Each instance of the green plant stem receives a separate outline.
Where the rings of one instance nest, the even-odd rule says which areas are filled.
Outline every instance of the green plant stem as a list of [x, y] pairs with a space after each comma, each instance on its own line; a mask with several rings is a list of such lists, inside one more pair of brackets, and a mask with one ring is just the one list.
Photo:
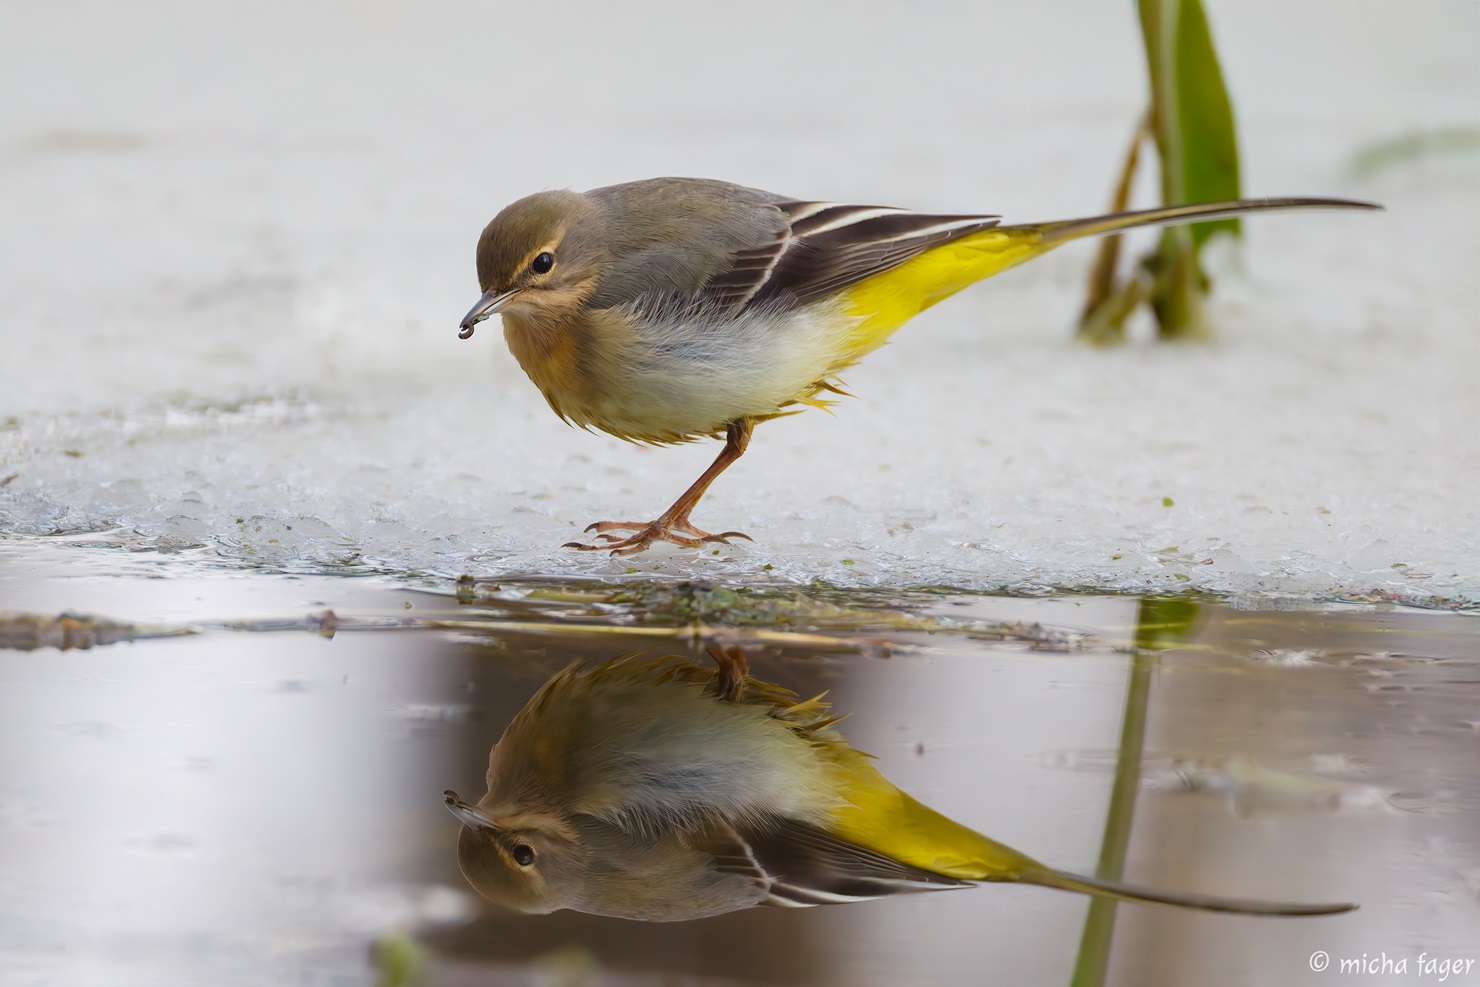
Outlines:
[[[1133, 657], [1127, 686], [1117, 765], [1096, 874], [1100, 879], [1121, 880], [1133, 821], [1134, 807], [1140, 783], [1140, 771], [1153, 658], [1153, 653], [1137, 648]], [[1099, 987], [1105, 983], [1113, 935], [1117, 901], [1094, 896], [1090, 902], [1070, 987]]]
[[[1140, 781], [1152, 669], [1162, 649], [1188, 640], [1195, 629], [1199, 614], [1199, 605], [1182, 599], [1143, 599], [1138, 606], [1133, 655], [1127, 683], [1117, 764], [1096, 873], [1100, 879], [1118, 881], [1122, 879]], [[1102, 987], [1107, 975], [1117, 904], [1112, 898], [1091, 898], [1070, 987]]]
[[[1133, 310], [1147, 298], [1148, 288], [1145, 277], [1136, 272], [1123, 284], [1117, 284], [1115, 276], [1124, 236], [1116, 235], [1101, 239], [1092, 270], [1077, 332], [1079, 339], [1097, 345], [1110, 345], [1124, 342], [1124, 322]], [[1152, 136], [1149, 113], [1139, 122], [1126, 153], [1109, 211], [1120, 212], [1129, 209], [1130, 193], [1139, 164], [1141, 147]]]

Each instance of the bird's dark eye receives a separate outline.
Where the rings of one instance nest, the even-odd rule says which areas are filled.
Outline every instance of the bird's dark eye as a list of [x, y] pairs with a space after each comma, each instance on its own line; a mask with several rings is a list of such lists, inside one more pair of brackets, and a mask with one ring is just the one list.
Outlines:
[[527, 867], [533, 864], [535, 856], [533, 848], [526, 844], [519, 844], [514, 847], [512, 855], [517, 864], [523, 867]]
[[532, 271], [537, 274], [546, 274], [554, 267], [554, 258], [552, 254], [548, 252], [542, 252], [534, 258], [530, 266]]

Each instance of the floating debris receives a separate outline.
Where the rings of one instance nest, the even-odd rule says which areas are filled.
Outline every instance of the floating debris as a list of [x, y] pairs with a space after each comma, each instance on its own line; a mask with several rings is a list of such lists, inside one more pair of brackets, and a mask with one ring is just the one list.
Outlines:
[[1310, 648], [1275, 648], [1255, 651], [1248, 656], [1255, 662], [1276, 667], [1299, 667], [1315, 665], [1325, 656], [1323, 650]]
[[391, 709], [393, 714], [405, 720], [426, 723], [464, 724], [478, 719], [478, 712], [475, 707], [465, 704], [408, 704]]
[[1176, 759], [1167, 769], [1146, 773], [1143, 783], [1148, 790], [1162, 793], [1193, 792], [1212, 793], [1228, 797], [1237, 815], [1247, 816], [1266, 811], [1289, 810], [1313, 810], [1334, 811], [1370, 809], [1384, 804], [1390, 793], [1373, 786], [1268, 768], [1245, 756], [1236, 755], [1220, 763], [1199, 759]]
[[50, 648], [61, 650], [84, 649], [138, 640], [181, 636], [197, 633], [195, 628], [182, 625], [140, 624], [67, 611], [55, 616], [29, 613], [0, 613], [0, 648], [26, 651]]
[[[950, 619], [921, 612], [939, 603], [942, 595], [928, 590], [840, 590], [819, 584], [806, 587], [763, 585], [733, 586], [689, 580], [580, 580], [532, 579], [485, 581], [464, 577], [455, 581], [451, 595], [466, 608], [458, 621], [429, 621], [429, 625], [471, 630], [474, 623], [495, 630], [497, 622], [480, 620], [478, 611], [492, 611], [514, 619], [523, 629], [547, 632], [592, 628], [594, 632], [674, 636], [704, 635], [709, 641], [725, 627], [742, 633], [748, 642], [800, 647], [889, 650], [904, 647], [878, 638], [861, 639], [857, 636], [884, 633], [954, 633], [978, 639], [1026, 641], [1034, 651], [1064, 652], [1086, 648], [1094, 639], [1080, 631], [1034, 623]], [[539, 613], [545, 622], [521, 620]]]

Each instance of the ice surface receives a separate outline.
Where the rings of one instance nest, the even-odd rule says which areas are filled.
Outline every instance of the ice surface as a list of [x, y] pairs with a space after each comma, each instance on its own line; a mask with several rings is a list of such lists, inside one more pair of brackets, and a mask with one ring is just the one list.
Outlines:
[[456, 574], [665, 572], [719, 577], [992, 588], [1203, 589], [1236, 597], [1371, 594], [1459, 603], [1480, 601], [1480, 223], [1480, 160], [1462, 153], [1400, 162], [1366, 179], [1352, 177], [1351, 159], [1372, 142], [1480, 121], [1480, 9], [1471, 4], [1350, 5], [1334, 20], [1328, 4], [1212, 4], [1212, 15], [1240, 116], [1247, 193], [1349, 195], [1385, 202], [1388, 213], [1267, 216], [1247, 221], [1245, 249], [1215, 258], [1217, 344], [1091, 351], [1068, 340], [1090, 251], [1072, 247], [932, 309], [845, 378], [858, 400], [770, 423], [697, 511], [699, 525], [750, 532], [755, 545], [614, 559], [557, 548], [593, 519], [653, 517], [708, 463], [717, 446], [644, 449], [561, 425], [507, 353], [492, 322], [464, 343], [455, 324], [477, 295], [471, 252], [480, 227], [505, 202], [539, 188], [591, 186], [663, 173], [711, 175], [801, 195], [1043, 220], [1100, 210], [1144, 92], [1132, 14], [1118, 5], [1011, 7], [973, 5], [762, 8], [744, 19], [715, 6], [439, 6], [408, 12], [279, 4], [229, 10], [185, 5], [16, 7], [0, 46], [0, 483], [0, 532], [15, 536], [93, 533], [92, 541], [282, 569]]

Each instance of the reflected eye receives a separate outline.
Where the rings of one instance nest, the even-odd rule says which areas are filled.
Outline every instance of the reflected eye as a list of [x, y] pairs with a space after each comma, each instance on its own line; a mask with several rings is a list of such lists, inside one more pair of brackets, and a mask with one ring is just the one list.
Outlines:
[[517, 864], [524, 868], [532, 865], [535, 855], [533, 848], [526, 844], [517, 844], [513, 850], [512, 855]]
[[546, 274], [554, 267], [554, 259], [552, 254], [548, 252], [542, 252], [532, 261], [530, 267], [533, 272], [537, 274]]

